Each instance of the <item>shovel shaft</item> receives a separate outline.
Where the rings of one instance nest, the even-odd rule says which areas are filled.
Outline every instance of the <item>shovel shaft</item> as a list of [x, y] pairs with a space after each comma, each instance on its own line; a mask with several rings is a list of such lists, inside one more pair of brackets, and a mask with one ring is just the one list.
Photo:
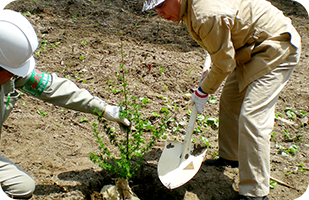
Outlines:
[[[173, 189], [181, 186], [186, 183], [194, 177], [198, 171], [200, 167], [206, 152], [206, 150], [198, 155], [191, 155], [191, 140], [197, 115], [196, 105], [194, 104], [192, 108], [190, 119], [187, 128], [185, 138], [183, 143], [176, 141], [171, 141], [167, 142], [164, 148], [158, 163], [158, 172], [159, 178], [163, 185], [169, 189]], [[209, 54], [206, 52], [206, 57], [200, 84], [202, 83], [203, 78], [205, 78], [210, 68], [211, 64], [211, 59]]]
[[181, 156], [180, 163], [181, 163], [186, 159], [188, 158], [190, 152], [191, 140], [197, 115], [197, 111], [195, 103], [192, 108], [192, 110], [188, 126], [186, 132], [184, 143], [184, 147]]

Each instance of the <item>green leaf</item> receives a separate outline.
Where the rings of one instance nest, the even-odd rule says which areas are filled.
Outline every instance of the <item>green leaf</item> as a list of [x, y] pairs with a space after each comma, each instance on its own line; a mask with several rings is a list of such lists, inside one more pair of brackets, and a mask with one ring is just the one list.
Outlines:
[[161, 117], [161, 115], [155, 112], [151, 113], [156, 117]]
[[297, 151], [299, 146], [297, 145], [293, 145], [288, 148], [292, 154], [296, 154]]
[[286, 108], [285, 111], [288, 117], [291, 118], [296, 118], [296, 116], [295, 111], [289, 108]]
[[169, 112], [167, 108], [163, 107], [161, 108], [161, 112]]
[[81, 118], [79, 122], [88, 122], [89, 121], [87, 117], [82, 117], [84, 118]]
[[43, 111], [37, 110], [37, 113], [43, 116], [46, 116], [47, 114], [47, 113]]
[[216, 98], [212, 96], [210, 96], [208, 100], [208, 102], [213, 104], [216, 103]]
[[274, 189], [277, 184], [277, 182], [272, 180], [270, 182], [270, 188]]
[[210, 146], [210, 144], [207, 138], [202, 136], [199, 138], [204, 142], [206, 146]]
[[167, 131], [166, 133], [165, 131], [162, 135], [162, 139], [166, 139], [168, 135]]
[[158, 98], [163, 98], [165, 96], [161, 95], [157, 95]]
[[302, 110], [300, 110], [300, 114], [303, 116], [307, 115], [307, 112]]

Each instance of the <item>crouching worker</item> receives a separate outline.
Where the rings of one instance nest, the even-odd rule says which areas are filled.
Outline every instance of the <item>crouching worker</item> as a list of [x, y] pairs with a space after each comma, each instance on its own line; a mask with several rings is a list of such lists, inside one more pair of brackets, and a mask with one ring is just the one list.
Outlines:
[[[129, 126], [130, 122], [125, 118], [120, 118], [120, 107], [109, 105], [97, 97], [92, 96], [87, 90], [78, 88], [73, 82], [64, 78], [60, 78], [55, 74], [50, 75], [35, 69], [35, 58], [32, 56], [38, 45], [37, 36], [30, 22], [23, 16], [19, 13], [9, 10], [0, 10], [0, 88], [1, 92], [0, 105], [0, 135], [3, 122], [6, 120], [16, 101], [19, 97], [18, 89], [35, 97], [44, 101], [52, 103], [59, 106], [87, 113], [92, 113], [96, 109], [102, 112], [104, 117], [108, 120], [117, 122], [121, 125]], [[11, 161], [0, 155], [0, 181], [3, 191], [13, 198], [22, 198], [26, 199], [31, 197], [35, 189], [35, 182], [27, 173]]]

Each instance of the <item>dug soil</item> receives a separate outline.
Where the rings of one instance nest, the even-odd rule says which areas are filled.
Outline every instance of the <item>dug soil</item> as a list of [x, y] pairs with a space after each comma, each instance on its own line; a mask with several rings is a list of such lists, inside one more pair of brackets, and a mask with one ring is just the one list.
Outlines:
[[[178, 122], [188, 120], [187, 110], [191, 110], [189, 95], [198, 87], [205, 55], [203, 50], [189, 35], [186, 27], [160, 19], [157, 14], [150, 12], [141, 13], [142, 0], [126, 0], [26, 0], [12, 3], [6, 7], [23, 13], [33, 25], [40, 41], [40, 46], [36, 52], [37, 68], [43, 72], [54, 73], [71, 80], [80, 87], [88, 90], [94, 95], [103, 99], [110, 104], [117, 105], [125, 98], [119, 93], [114, 93], [108, 89], [119, 84], [116, 80], [121, 58], [120, 42], [123, 46], [124, 59], [128, 82], [128, 89], [132, 95], [153, 100], [142, 108], [144, 118], [151, 118], [153, 112], [159, 113], [161, 108], [173, 104], [179, 108], [175, 115]], [[1, 154], [19, 165], [33, 177], [37, 185], [32, 200], [63, 199], [99, 199], [97, 194], [105, 184], [114, 184], [114, 176], [93, 163], [89, 158], [89, 152], [98, 152], [98, 145], [93, 135], [92, 123], [97, 123], [96, 116], [62, 108], [22, 94], [9, 118], [4, 124], [4, 130], [1, 136], [0, 145]], [[300, 62], [287, 85], [280, 95], [276, 108], [277, 117], [271, 140], [271, 174], [274, 187], [270, 190], [269, 199], [290, 200], [298, 198], [306, 191], [309, 181], [309, 136], [308, 120], [309, 116], [309, 84], [309, 22], [307, 13], [300, 4], [287, 0], [277, 0], [272, 2], [290, 18], [302, 37], [302, 52]], [[179, 188], [170, 190], [163, 186], [157, 175], [157, 164], [166, 140], [161, 138], [146, 155], [145, 162], [134, 177], [130, 179], [130, 186], [141, 200], [208, 200], [237, 199], [238, 169], [229, 167], [211, 167], [203, 165], [193, 179]], [[202, 143], [200, 136], [206, 137], [210, 144], [205, 158], [215, 158], [218, 149], [216, 126], [205, 126], [195, 133], [196, 143]], [[203, 116], [218, 118], [218, 104], [222, 86], [213, 96], [215, 102], [204, 107]], [[169, 126], [166, 131], [170, 139], [184, 132], [174, 133]], [[102, 133], [102, 138], [108, 142], [108, 137]], [[119, 125], [111, 123], [117, 130]], [[109, 145], [111, 149], [116, 147]]]

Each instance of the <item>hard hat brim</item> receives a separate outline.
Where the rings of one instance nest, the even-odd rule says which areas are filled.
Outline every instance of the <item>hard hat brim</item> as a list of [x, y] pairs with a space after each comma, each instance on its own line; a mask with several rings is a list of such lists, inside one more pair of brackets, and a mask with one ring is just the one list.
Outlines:
[[32, 72], [35, 67], [35, 60], [33, 56], [31, 56], [25, 64], [19, 68], [15, 68], [7, 67], [4, 66], [4, 69], [10, 72], [15, 75], [19, 76], [20, 77], [25, 77]]
[[164, 2], [166, 0], [146, 0], [143, 5], [143, 7], [142, 12], [154, 9], [154, 8]]

